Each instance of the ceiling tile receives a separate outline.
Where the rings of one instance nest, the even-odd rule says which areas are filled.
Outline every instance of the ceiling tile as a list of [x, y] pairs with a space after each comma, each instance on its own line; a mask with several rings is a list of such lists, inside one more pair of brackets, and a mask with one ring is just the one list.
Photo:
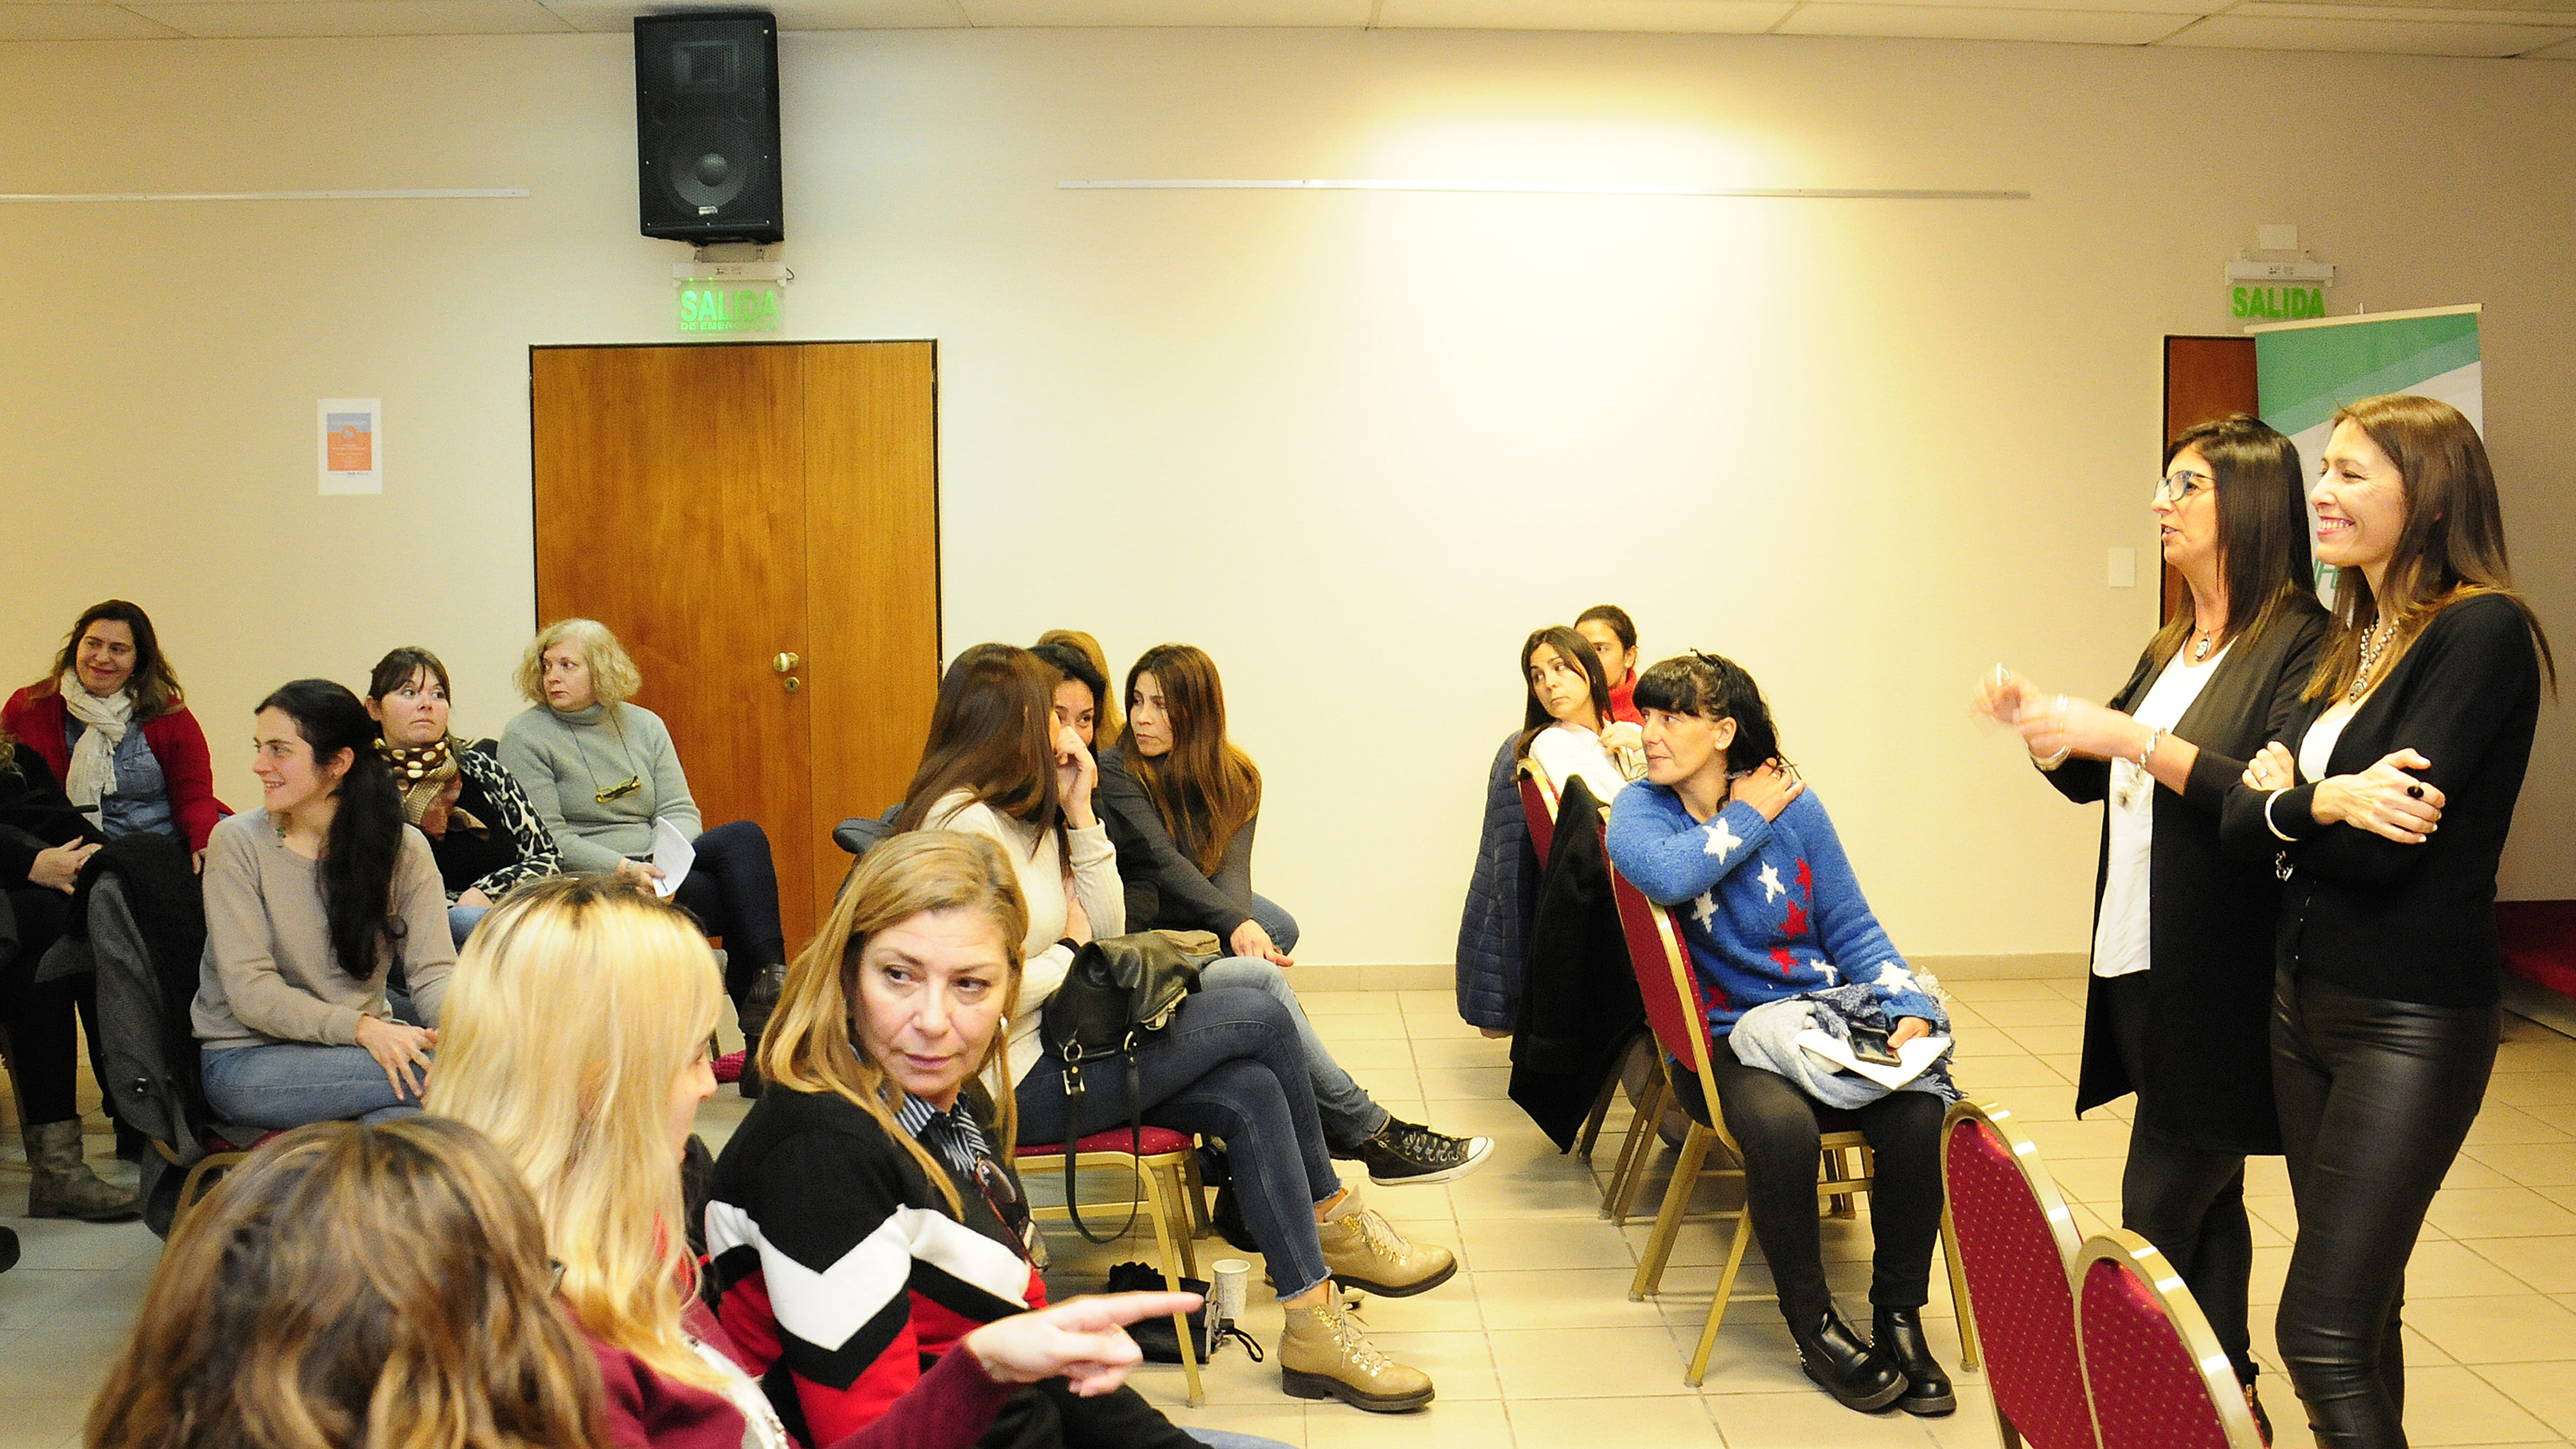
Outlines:
[[2494, 24], [2336, 19], [2296, 19], [2230, 15], [2214, 16], [2160, 43], [2170, 46], [2489, 57], [2518, 55], [2576, 35], [2576, 29]]
[[1692, 33], [1763, 33], [1796, 7], [1793, 0], [1383, 0], [1377, 20], [1377, 28], [1435, 28]]
[[[2311, 5], [2338, 13], [2367, 14], [2374, 10], [2387, 9], [2407, 12], [2411, 18], [2448, 18], [2459, 12], [2509, 12], [2517, 14], [2556, 14], [2576, 18], [2576, 0], [2310, 0]], [[2244, 8], [2275, 8], [2266, 6]]]
[[[953, 0], [753, 0], [757, 7], [773, 12], [782, 31], [956, 28], [968, 23]], [[699, 8], [682, 3], [654, 3], [650, 0], [539, 0], [546, 8], [576, 28], [588, 32], [629, 32], [635, 16]]]
[[2251, 0], [2226, 11], [2226, 16], [2295, 19], [2398, 21], [2408, 23], [2464, 23], [2533, 26], [2555, 29], [2576, 28], [2576, 15], [2562, 15], [2535, 10], [2432, 8], [2387, 4], [2366, 6], [2319, 3], [2308, 0]]
[[262, 38], [548, 33], [572, 29], [531, 0], [161, 0], [128, 8], [198, 38]]
[[0, 3], [0, 41], [86, 40], [178, 37], [183, 33], [112, 4], [32, 4]]
[[2107, 12], [2134, 15], [2174, 15], [2197, 17], [2226, 7], [2230, 0], [1815, 0], [1825, 4], [1894, 4], [1912, 8], [1982, 10], [2028, 10], [2070, 12]]
[[2553, 45], [2537, 51], [2526, 52], [2524, 58], [2537, 59], [2576, 60], [2576, 39]]
[[1777, 33], [1788, 34], [2023, 41], [2139, 45], [2157, 41], [2189, 23], [2189, 14], [1992, 8], [1913, 4], [1904, 5], [1808, 3], [1778, 27]]
[[1361, 28], [1368, 24], [1372, 0], [959, 0], [970, 23], [978, 27], [1312, 27]]

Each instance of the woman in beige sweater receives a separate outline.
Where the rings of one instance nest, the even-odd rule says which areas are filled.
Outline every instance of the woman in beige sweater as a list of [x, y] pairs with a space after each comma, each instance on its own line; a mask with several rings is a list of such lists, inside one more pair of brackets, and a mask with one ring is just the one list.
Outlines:
[[[455, 961], [441, 882], [428, 841], [405, 821], [388, 769], [372, 747], [375, 726], [355, 694], [331, 680], [308, 679], [287, 683], [263, 701], [257, 713], [254, 771], [262, 786], [262, 807], [221, 822], [210, 840], [203, 879], [208, 935], [192, 1016], [208, 1104], [218, 1119], [270, 1129], [338, 1119], [385, 1120], [418, 1112], [446, 979]], [[411, 1023], [397, 1019], [388, 984], [408, 984]]]

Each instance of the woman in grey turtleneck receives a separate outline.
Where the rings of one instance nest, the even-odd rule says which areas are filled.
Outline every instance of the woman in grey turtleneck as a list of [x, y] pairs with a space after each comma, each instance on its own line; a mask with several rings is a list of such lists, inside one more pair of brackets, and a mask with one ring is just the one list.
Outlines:
[[727, 991], [735, 1001], [748, 1047], [740, 1087], [746, 1097], [761, 1090], [755, 1070], [759, 1037], [783, 981], [785, 952], [774, 863], [766, 835], [755, 821], [737, 821], [705, 830], [667, 729], [656, 714], [627, 701], [641, 686], [640, 672], [610, 630], [596, 621], [574, 618], [549, 625], [529, 644], [516, 681], [533, 706], [506, 725], [498, 751], [556, 842], [565, 872], [613, 873], [645, 886], [664, 877], [650, 861], [657, 822], [666, 822], [695, 845], [695, 860], [672, 898], [727, 945]]

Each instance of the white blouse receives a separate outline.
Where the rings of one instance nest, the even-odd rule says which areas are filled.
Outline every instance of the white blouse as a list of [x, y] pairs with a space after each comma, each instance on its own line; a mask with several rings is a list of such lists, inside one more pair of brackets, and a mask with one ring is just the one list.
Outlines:
[[[2155, 779], [2132, 759], [2111, 760], [2108, 853], [2093, 950], [2092, 973], [2098, 977], [2119, 977], [2151, 968], [2150, 885]], [[2191, 707], [2229, 651], [2223, 648], [2205, 661], [2193, 665], [2178, 651], [2137, 706], [2133, 718], [2150, 727], [2170, 730]]]
[[[957, 790], [937, 801], [925, 821], [926, 827], [979, 834], [995, 841], [1015, 871], [1028, 912], [1021, 991], [1010, 1027], [1008, 1061], [1012, 1086], [1024, 1078], [1044, 1052], [1038, 1037], [1043, 1004], [1064, 980], [1073, 954], [1059, 943], [1067, 928], [1066, 872], [1059, 853], [1056, 832], [1001, 813]], [[1097, 822], [1089, 828], [1069, 830], [1073, 897], [1080, 901], [1095, 939], [1125, 933], [1125, 893], [1105, 824]]]

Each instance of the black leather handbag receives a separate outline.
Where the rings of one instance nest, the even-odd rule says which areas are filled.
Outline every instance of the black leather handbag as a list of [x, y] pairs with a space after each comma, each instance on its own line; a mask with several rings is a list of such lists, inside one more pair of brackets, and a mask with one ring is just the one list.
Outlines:
[[[1145, 932], [1096, 940], [1080, 947], [1065, 978], [1041, 1009], [1040, 1035], [1044, 1045], [1063, 1060], [1068, 1123], [1080, 1122], [1085, 1068], [1116, 1058], [1123, 1059], [1127, 1082], [1132, 1155], [1141, 1158], [1141, 1084], [1136, 1052], [1146, 1037], [1168, 1026], [1186, 996], [1198, 987], [1200, 968], [1210, 957], [1192, 955], [1168, 933]], [[1112, 1241], [1132, 1227], [1144, 1194], [1139, 1166], [1126, 1224], [1106, 1237], [1095, 1235], [1082, 1220], [1075, 1188], [1078, 1132], [1066, 1142], [1065, 1200], [1076, 1229], [1095, 1244]]]

